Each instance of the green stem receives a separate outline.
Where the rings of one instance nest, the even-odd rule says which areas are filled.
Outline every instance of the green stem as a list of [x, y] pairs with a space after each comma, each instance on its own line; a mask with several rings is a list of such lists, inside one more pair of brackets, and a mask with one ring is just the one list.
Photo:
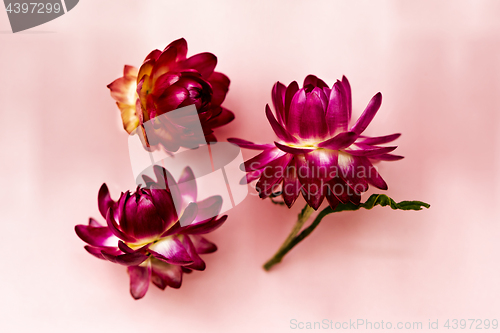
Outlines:
[[[302, 228], [304, 224], [309, 218], [314, 211], [314, 209], [307, 204], [306, 204], [302, 210], [298, 215], [297, 221], [292, 230], [284, 242], [273, 257], [266, 262], [263, 267], [267, 271], [276, 264], [280, 262], [285, 254], [291, 249], [289, 247], [292, 242], [294, 242], [295, 237], [299, 233]], [[283, 253], [282, 252], [286, 250], [287, 251]]]

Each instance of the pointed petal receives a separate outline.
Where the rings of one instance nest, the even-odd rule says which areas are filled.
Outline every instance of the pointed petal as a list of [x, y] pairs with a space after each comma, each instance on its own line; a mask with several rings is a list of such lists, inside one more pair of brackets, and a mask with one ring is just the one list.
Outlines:
[[201, 53], [194, 55], [187, 59], [182, 63], [182, 68], [187, 69], [195, 69], [201, 74], [203, 78], [208, 79], [212, 74], [215, 68], [217, 63], [217, 59], [215, 55], [205, 52], [207, 53]]
[[227, 219], [228, 215], [224, 215], [218, 219], [214, 218], [208, 220], [193, 223], [183, 229], [183, 233], [192, 235], [197, 234], [204, 234], [209, 233], [215, 230], [221, 226]]
[[241, 139], [235, 138], [228, 138], [227, 141], [236, 145], [240, 147], [241, 148], [257, 150], [265, 150], [270, 148], [274, 148], [274, 145], [270, 144], [255, 144], [249, 141]]
[[106, 260], [103, 256], [101, 252], [103, 250], [107, 252], [107, 253], [111, 253], [117, 255], [121, 253], [119, 249], [115, 247], [95, 247], [88, 245], [84, 246], [84, 247], [86, 251], [97, 258], [101, 259], [102, 260]]
[[197, 192], [196, 179], [192, 170], [190, 167], [186, 167], [183, 171], [178, 181], [178, 185], [182, 198], [183, 196], [183, 201], [186, 205], [191, 202], [196, 202], [197, 198]]
[[343, 132], [338, 134], [334, 137], [318, 144], [317, 146], [321, 148], [325, 148], [333, 150], [339, 150], [345, 148], [349, 146], [356, 141], [357, 135], [356, 133], [352, 132]]
[[285, 124], [284, 120], [285, 114], [285, 97], [286, 89], [287, 89], [283, 84], [278, 81], [274, 85], [272, 91], [272, 100], [274, 108], [276, 112], [276, 116], [279, 123], [279, 124], [283, 126]]
[[163, 261], [152, 258], [151, 261], [152, 272], [151, 281], [159, 288], [163, 290], [168, 286], [176, 289], [181, 287], [182, 281], [182, 270], [181, 266], [173, 265], [167, 263]]
[[277, 148], [278, 148], [284, 152], [291, 154], [306, 154], [311, 152], [315, 150], [315, 148], [298, 147], [294, 147], [282, 144], [278, 142], [274, 142]]
[[158, 214], [162, 219], [165, 223], [166, 230], [169, 228], [178, 221], [177, 213], [174, 202], [169, 192], [165, 189], [160, 188], [154, 183], [151, 187], [151, 194], [152, 200]]
[[180, 238], [182, 242], [184, 247], [187, 251], [189, 255], [193, 260], [193, 263], [186, 266], [187, 267], [192, 269], [201, 271], [205, 270], [206, 266], [205, 262], [201, 259], [197, 252], [195, 247], [190, 238], [188, 235], [181, 235]]
[[108, 209], [114, 205], [116, 203], [111, 199], [107, 185], [103, 183], [98, 193], [98, 207], [101, 214], [105, 219], [107, 214]]
[[116, 254], [106, 252], [106, 250], [102, 250], [101, 253], [105, 259], [114, 263], [115, 263], [126, 266], [135, 266], [140, 264], [145, 261], [148, 257], [148, 256], [138, 252], [121, 254], [122, 255], [114, 255]]
[[370, 184], [378, 188], [383, 190], [387, 190], [388, 188], [387, 184], [386, 183], [380, 175], [377, 170], [371, 163], [367, 158], [359, 158], [360, 164], [365, 170], [366, 171], [366, 175], [365, 177], [369, 184]]
[[397, 155], [391, 154], [384, 154], [376, 156], [371, 156], [370, 158], [371, 160], [388, 161], [395, 161], [400, 160], [404, 158], [404, 156]]
[[189, 236], [195, 247], [197, 252], [200, 254], [206, 254], [215, 252], [217, 250], [217, 246], [213, 243], [212, 243], [203, 237], [198, 235], [189, 235]]
[[282, 189], [282, 193], [283, 199], [286, 205], [290, 208], [296, 200], [300, 192], [300, 183], [297, 176], [295, 163], [293, 160], [287, 167], [286, 172], [284, 178]]
[[75, 225], [75, 232], [82, 240], [90, 245], [98, 247], [103, 247], [107, 246], [112, 247], [116, 247], [118, 244], [118, 238], [115, 236], [113, 234], [108, 227], [96, 227], [84, 225]]
[[334, 135], [339, 132], [345, 132], [348, 126], [349, 118], [347, 107], [345, 99], [345, 92], [344, 92], [341, 84], [338, 81], [332, 88], [330, 93], [328, 107], [326, 113], [326, 123], [327, 123], [330, 135]]
[[113, 208], [109, 208], [106, 219], [107, 223], [108, 226], [111, 232], [117, 237], [121, 239], [126, 242], [132, 243], [136, 241], [136, 239], [132, 237], [125, 234], [119, 227], [115, 220], [114, 215]]
[[229, 78], [225, 75], [221, 73], [217, 72], [213, 72], [211, 76], [209, 77], [208, 81], [212, 87], [213, 92], [211, 102], [214, 105], [221, 105], [223, 102], [229, 89], [230, 82]]
[[192, 202], [187, 205], [187, 206], [184, 210], [179, 220], [179, 224], [183, 227], [189, 225], [193, 223], [198, 213], [198, 207], [196, 203]]
[[350, 84], [348, 80], [344, 75], [342, 78], [342, 85], [344, 89], [346, 100], [346, 104], [348, 112], [348, 123], [349, 123], [352, 113], [352, 97], [351, 88]]
[[272, 194], [274, 189], [275, 185], [279, 184], [284, 177], [287, 166], [294, 156], [290, 154], [287, 154], [269, 163], [262, 174], [259, 181], [256, 185], [256, 190], [258, 191], [261, 198], [265, 198]]
[[[368, 157], [378, 155], [389, 153], [393, 151], [398, 147], [396, 146], [391, 146], [389, 147], [375, 147], [356, 149], [346, 149], [345, 152], [355, 156], [364, 156]], [[352, 145], [350, 148], [353, 147]]]
[[308, 139], [324, 138], [328, 131], [327, 126], [325, 119], [325, 110], [322, 102], [320, 97], [321, 91], [319, 88], [315, 88], [307, 97], [303, 112], [300, 115], [300, 120], [299, 133], [301, 138]]
[[379, 109], [381, 105], [382, 100], [382, 96], [380, 92], [371, 99], [368, 105], [356, 123], [350, 130], [358, 135], [360, 135], [366, 129], [376, 114]]
[[295, 94], [291, 102], [289, 113], [287, 119], [287, 124], [286, 128], [291, 135], [299, 135], [300, 131], [302, 116], [304, 112], [307, 99], [306, 91], [302, 88]]
[[198, 208], [196, 218], [194, 219], [194, 223], [207, 220], [217, 216], [220, 212], [223, 202], [221, 195], [216, 195], [207, 198], [201, 201], [197, 202], [197, 206]]
[[282, 151], [277, 148], [272, 148], [274, 149], [266, 150], [252, 158], [244, 162], [243, 166], [240, 166], [240, 170], [249, 172], [263, 168], [269, 163], [274, 160], [286, 154], [286, 153]]
[[282, 126], [277, 122], [268, 104], [266, 104], [266, 116], [273, 129], [273, 130], [278, 137], [282, 140], [286, 142], [296, 143], [299, 141], [294, 137]]
[[165, 48], [164, 53], [167, 49], [171, 48], [175, 48], [177, 52], [176, 51], [177, 55], [176, 61], [181, 61], [186, 59], [187, 52], [188, 48], [186, 40], [183, 37], [172, 42]]
[[399, 133], [389, 135], [376, 137], [362, 137], [362, 136], [359, 138], [359, 142], [364, 144], [371, 145], [376, 145], [388, 143], [393, 141], [400, 137], [402, 135]]
[[165, 238], [157, 242], [152, 244], [149, 248], [149, 250], [156, 259], [162, 260], [170, 264], [179, 265], [184, 265], [191, 264], [193, 260], [184, 247], [182, 243], [177, 236], [172, 236], [168, 238]]
[[295, 80], [293, 82], [289, 84], [286, 90], [285, 95], [285, 106], [284, 123], [288, 126], [290, 107], [293, 99], [295, 95], [298, 92], [299, 88], [298, 84]]
[[145, 267], [139, 266], [132, 266], [128, 267], [128, 273], [130, 277], [130, 292], [133, 298], [137, 300], [142, 298], [146, 295], [151, 277], [151, 268], [149, 264]]

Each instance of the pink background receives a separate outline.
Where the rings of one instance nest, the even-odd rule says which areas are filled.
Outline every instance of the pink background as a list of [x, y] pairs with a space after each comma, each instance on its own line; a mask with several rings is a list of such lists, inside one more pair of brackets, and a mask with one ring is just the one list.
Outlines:
[[[364, 319], [376, 322], [422, 321], [426, 329], [429, 320], [439, 320], [440, 329], [447, 319], [500, 319], [500, 218], [494, 206], [500, 201], [500, 1], [166, 1], [82, 0], [71, 12], [51, 22], [22, 33], [12, 35], [5, 11], [0, 9], [0, 79], [1, 223], [0, 332], [290, 332], [290, 319], [305, 321]], [[152, 286], [144, 299], [135, 302], [128, 293], [128, 276], [124, 267], [97, 260], [85, 252], [72, 227], [86, 222], [89, 216], [99, 217], [96, 201], [98, 187], [105, 181], [116, 199], [120, 191], [134, 188], [127, 150], [127, 135], [121, 128], [119, 114], [105, 86], [120, 75], [123, 64], [139, 65], [152, 48], [162, 48], [177, 37], [187, 38], [190, 55], [208, 50], [219, 56], [218, 68], [233, 80], [224, 106], [236, 112], [236, 120], [218, 132], [219, 139], [234, 136], [264, 143], [275, 138], [263, 112], [274, 81], [301, 80], [311, 72], [332, 83], [344, 74], [351, 80], [356, 118], [374, 93], [383, 92], [384, 104], [368, 130], [371, 136], [402, 132], [397, 153], [407, 156], [404, 160], [380, 165], [381, 173], [390, 186], [387, 193], [398, 201], [417, 199], [433, 204], [429, 211], [401, 212], [383, 208], [328, 216], [313, 234], [289, 254], [271, 273], [265, 273], [260, 266], [283, 242], [303, 202], [289, 210], [252, 196], [232, 211], [226, 225], [207, 237], [220, 247], [217, 253], [205, 256], [208, 270], [185, 276], [182, 289], [161, 291]]]

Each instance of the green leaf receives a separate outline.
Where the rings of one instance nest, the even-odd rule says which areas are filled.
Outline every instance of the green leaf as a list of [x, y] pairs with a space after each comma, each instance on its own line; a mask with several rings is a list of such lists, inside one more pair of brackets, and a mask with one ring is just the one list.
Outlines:
[[331, 208], [329, 213], [345, 211], [353, 211], [361, 209], [359, 208], [372, 209], [375, 205], [386, 206], [390, 206], [394, 210], [422, 210], [424, 207], [429, 209], [430, 205], [424, 202], [418, 201], [402, 201], [397, 203], [391, 198], [386, 195], [382, 194], [373, 194], [363, 203], [356, 205], [352, 203], [345, 203], [347, 204], [340, 203], [333, 211]]

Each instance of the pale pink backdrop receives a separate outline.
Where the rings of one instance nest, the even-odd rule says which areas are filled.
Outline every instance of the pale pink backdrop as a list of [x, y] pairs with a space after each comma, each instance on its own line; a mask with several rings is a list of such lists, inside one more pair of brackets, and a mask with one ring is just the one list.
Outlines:
[[[58, 19], [25, 32], [12, 35], [5, 10], [0, 9], [0, 139], [1, 223], [0, 332], [291, 332], [290, 321], [353, 320], [404, 322], [422, 321], [426, 331], [429, 319], [438, 320], [442, 332], [445, 319], [500, 319], [500, 220], [497, 208], [500, 198], [500, 1], [166, 1], [82, 0], [72, 11]], [[181, 289], [161, 291], [152, 286], [143, 300], [134, 301], [129, 294], [126, 268], [90, 257], [73, 231], [74, 224], [86, 223], [89, 216], [99, 217], [96, 202], [98, 187], [106, 181], [116, 199], [120, 191], [135, 187], [127, 154], [127, 138], [106, 85], [120, 75], [123, 64], [139, 65], [148, 52], [183, 36], [189, 41], [189, 55], [209, 50], [219, 56], [218, 68], [233, 80], [225, 105], [236, 113], [236, 120], [218, 132], [220, 138], [235, 136], [262, 142], [275, 139], [263, 113], [274, 81], [301, 80], [311, 72], [332, 83], [344, 74], [350, 79], [354, 94], [354, 115], [358, 116], [372, 95], [381, 90], [384, 98], [382, 107], [368, 131], [374, 135], [402, 132], [397, 153], [407, 156], [403, 161], [382, 164], [379, 169], [389, 185], [387, 194], [398, 200], [419, 199], [433, 204], [429, 211], [401, 212], [385, 208], [328, 216], [309, 238], [295, 249], [269, 274], [260, 267], [286, 237], [303, 202], [299, 202], [290, 210], [251, 196], [233, 211], [225, 225], [207, 237], [220, 247], [216, 253], [205, 256], [207, 270], [186, 276]]]

